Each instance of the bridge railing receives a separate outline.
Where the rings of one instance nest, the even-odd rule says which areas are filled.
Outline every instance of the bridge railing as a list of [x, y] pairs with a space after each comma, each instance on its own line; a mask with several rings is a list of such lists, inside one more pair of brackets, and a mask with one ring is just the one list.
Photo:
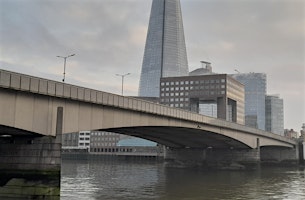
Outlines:
[[65, 83], [27, 75], [8, 71], [4, 70], [0, 70], [0, 87], [4, 88], [8, 88], [20, 91], [30, 92], [32, 93], [51, 96], [81, 101], [88, 102], [127, 109], [130, 109], [143, 112], [150, 113], [188, 120], [204, 122], [203, 121], [209, 122], [206, 120], [214, 120], [216, 119], [196, 114], [185, 110], [174, 108], [164, 105], [151, 102], [144, 100], [131, 97], [126, 97], [114, 94], [96, 90], [77, 86]]
[[127, 97], [105, 92], [73, 85], [56, 81], [46, 79], [4, 70], [0, 69], [0, 88], [8, 88], [16, 90], [57, 97], [87, 102], [126, 109], [170, 117], [177, 118], [194, 122], [194, 127], [196, 122], [213, 126], [235, 129], [236, 130], [241, 130], [245, 132], [250, 132], [258, 135], [262, 135], [283, 140], [283, 137], [278, 135], [231, 122], [202, 115], [188, 111], [159, 104], [131, 97]]

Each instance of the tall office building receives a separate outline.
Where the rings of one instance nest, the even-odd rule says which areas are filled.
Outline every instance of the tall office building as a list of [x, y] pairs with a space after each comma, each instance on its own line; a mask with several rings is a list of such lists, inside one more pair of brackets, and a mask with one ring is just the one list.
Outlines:
[[139, 87], [139, 96], [144, 97], [159, 97], [160, 79], [162, 77], [188, 76], [188, 66], [185, 42], [181, 11], [180, 2], [179, 0], [153, 0], [151, 10], [149, 25], [146, 42]]
[[280, 99], [279, 96], [273, 95], [267, 95], [265, 100], [266, 108], [266, 116], [265, 114], [266, 120], [266, 131], [267, 131], [284, 136], [284, 118], [283, 103], [283, 99]]
[[262, 73], [241, 73], [237, 74], [233, 74], [232, 76], [237, 80], [243, 84], [244, 84], [245, 92], [245, 125], [263, 130], [265, 130], [265, 107], [266, 85], [266, 74]]

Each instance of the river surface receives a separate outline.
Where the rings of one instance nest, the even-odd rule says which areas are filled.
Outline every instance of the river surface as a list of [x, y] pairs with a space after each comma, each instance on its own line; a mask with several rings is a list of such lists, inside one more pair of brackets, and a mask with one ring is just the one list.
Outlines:
[[227, 199], [236, 200], [240, 199], [244, 200], [265, 200], [269, 199], [278, 200], [305, 200], [305, 172], [304, 168], [281, 168], [275, 167], [263, 168], [253, 171], [207, 171], [192, 169], [181, 169], [165, 167], [163, 163], [150, 162], [104, 161], [68, 160], [62, 160], [62, 166], [61, 189], [61, 200], [75, 200], [79, 199], [98, 200], [142, 200], [151, 199], [174, 200], [200, 200], [204, 199], [211, 200]]

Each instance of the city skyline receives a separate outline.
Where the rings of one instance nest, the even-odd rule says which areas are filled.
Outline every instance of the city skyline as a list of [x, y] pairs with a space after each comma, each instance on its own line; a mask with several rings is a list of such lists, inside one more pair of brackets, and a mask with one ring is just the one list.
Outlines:
[[[151, 1], [134, 0], [126, 1], [115, 0], [111, 1], [61, 1], [59, 5], [58, 1], [10, 1], [2, 0], [0, 10], [1, 14], [0, 21], [0, 68], [55, 80], [61, 81], [63, 74], [63, 60], [55, 57], [76, 54], [75, 56], [67, 59], [66, 78], [65, 82], [119, 94], [121, 90], [121, 79], [114, 74], [118, 73], [132, 73], [125, 80], [124, 95], [137, 96], [142, 61], [151, 5]], [[279, 94], [284, 101], [284, 128], [293, 128], [298, 132], [305, 120], [305, 84], [304, 80], [305, 52], [305, 20], [304, 1], [249, 1], [213, 1], [181, 0], [181, 5], [190, 72], [200, 66], [200, 60], [206, 60], [211, 62], [215, 72], [232, 74], [236, 70], [242, 73], [254, 72], [267, 74], [267, 94]]]

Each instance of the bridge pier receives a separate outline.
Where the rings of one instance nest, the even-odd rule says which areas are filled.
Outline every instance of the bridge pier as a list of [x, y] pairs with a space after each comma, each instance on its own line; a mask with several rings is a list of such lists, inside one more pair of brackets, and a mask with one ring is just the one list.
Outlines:
[[52, 199], [60, 200], [60, 180], [61, 158], [61, 140], [62, 120], [63, 112], [62, 108], [58, 108], [57, 113], [57, 118], [56, 137], [48, 136], [37, 137], [29, 136], [22, 136], [0, 137], [0, 199]]
[[261, 163], [264, 165], [286, 165], [288, 166], [295, 165], [299, 164], [299, 147], [297, 146], [294, 148], [290, 148], [271, 146], [267, 146], [269, 147], [261, 147]]
[[236, 149], [232, 148], [228, 149], [220, 149], [208, 148], [204, 149], [186, 148], [166, 148], [165, 153], [165, 161], [168, 166], [177, 167], [191, 167], [220, 170], [236, 170], [247, 169], [251, 168], [252, 169], [257, 167], [260, 162], [260, 153], [259, 149]]

